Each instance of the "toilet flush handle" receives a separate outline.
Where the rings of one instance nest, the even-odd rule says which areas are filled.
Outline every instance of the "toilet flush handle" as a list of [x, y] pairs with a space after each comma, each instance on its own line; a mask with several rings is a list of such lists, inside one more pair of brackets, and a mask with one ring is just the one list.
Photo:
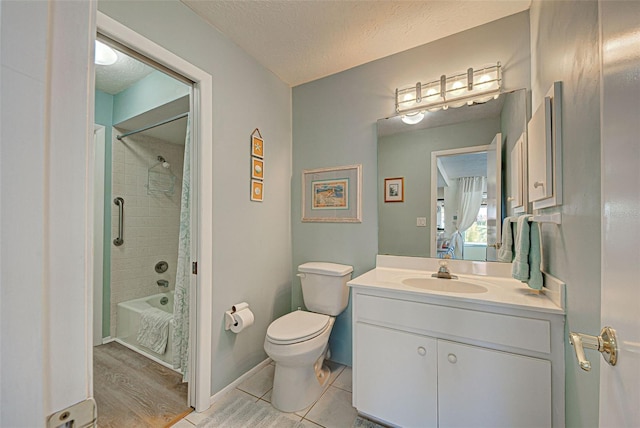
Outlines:
[[299, 273], [295, 276], [302, 278], [306, 277], [307, 276], [303, 273]]

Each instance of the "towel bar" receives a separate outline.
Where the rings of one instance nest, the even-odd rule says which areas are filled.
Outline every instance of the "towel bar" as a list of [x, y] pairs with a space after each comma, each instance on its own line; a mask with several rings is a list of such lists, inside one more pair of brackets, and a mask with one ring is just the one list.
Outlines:
[[[529, 217], [529, 222], [533, 221], [539, 223], [550, 223], [560, 225], [562, 222], [562, 213], [552, 213], [554, 214], [540, 215], [534, 215]], [[517, 222], [517, 217], [513, 217], [509, 220], [512, 222]]]

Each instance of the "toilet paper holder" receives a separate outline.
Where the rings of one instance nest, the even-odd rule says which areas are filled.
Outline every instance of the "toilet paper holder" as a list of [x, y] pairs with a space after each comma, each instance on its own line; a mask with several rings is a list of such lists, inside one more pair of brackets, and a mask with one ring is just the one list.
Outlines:
[[237, 322], [233, 315], [243, 309], [249, 308], [249, 304], [245, 302], [241, 302], [232, 306], [231, 310], [225, 311], [225, 330], [230, 330], [232, 325], [233, 326], [237, 325]]

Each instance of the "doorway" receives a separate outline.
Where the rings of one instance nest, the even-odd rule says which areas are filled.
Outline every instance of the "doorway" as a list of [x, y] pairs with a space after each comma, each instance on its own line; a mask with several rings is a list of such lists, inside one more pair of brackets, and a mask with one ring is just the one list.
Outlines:
[[[191, 135], [192, 82], [113, 40], [98, 33], [96, 44], [95, 87], [95, 122], [106, 131], [96, 133], [94, 191], [96, 208], [103, 202], [102, 216], [97, 209], [95, 235], [103, 237], [102, 248], [94, 248], [94, 278], [98, 276], [94, 294], [94, 349], [93, 357], [95, 398], [101, 408], [99, 419], [102, 425], [127, 423], [123, 415], [139, 422], [143, 419], [168, 423], [190, 411], [187, 389], [189, 366], [189, 295], [191, 279], [191, 237], [198, 232], [191, 221]], [[98, 223], [100, 216], [104, 219], [102, 228]]]
[[[188, 403], [198, 411], [205, 411], [211, 405], [211, 370], [212, 282], [212, 271], [213, 249], [212, 241], [213, 219], [213, 172], [209, 166], [213, 164], [213, 134], [210, 120], [213, 116], [213, 81], [212, 76], [187, 61], [100, 12], [97, 12], [97, 32], [132, 52], [152, 59], [157, 67], [170, 75], [186, 78], [192, 82], [190, 102], [191, 160], [191, 191], [190, 224], [196, 226], [198, 233], [192, 233], [190, 263], [193, 267], [189, 285], [189, 328], [188, 377]], [[200, 259], [207, 263], [199, 263]]]

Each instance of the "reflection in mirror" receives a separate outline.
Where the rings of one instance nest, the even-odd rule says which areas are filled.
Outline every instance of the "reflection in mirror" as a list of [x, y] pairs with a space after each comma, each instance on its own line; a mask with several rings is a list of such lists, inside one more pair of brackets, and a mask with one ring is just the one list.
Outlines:
[[[497, 196], [500, 188], [495, 185], [500, 182], [500, 169], [495, 166], [499, 161], [499, 151], [500, 134], [497, 134], [491, 145], [477, 146], [432, 152], [431, 159], [431, 211], [437, 214], [431, 218], [436, 221], [431, 225], [431, 257], [486, 261], [495, 259], [494, 254], [487, 254], [487, 242], [493, 243], [500, 234], [499, 228], [500, 208]], [[442, 219], [438, 223], [438, 209], [440, 205]]]
[[[511, 194], [509, 154], [527, 126], [526, 90], [518, 90], [501, 96], [486, 103], [427, 113], [423, 121], [415, 125], [408, 125], [402, 122], [399, 116], [378, 120], [378, 172], [379, 254], [430, 257], [445, 256], [475, 260], [495, 260], [496, 249], [486, 246], [500, 240], [499, 227], [504, 216], [513, 214], [513, 208], [506, 204], [506, 195]], [[466, 187], [482, 187], [480, 207], [473, 218], [472, 224], [458, 236], [453, 236], [461, 224], [460, 196], [452, 197], [464, 177], [485, 177], [481, 179], [467, 179]], [[384, 179], [389, 177], [404, 177], [404, 203], [384, 203]], [[490, 165], [492, 156], [496, 171], [487, 171], [487, 157]], [[492, 143], [503, 148], [492, 153], [490, 147]], [[451, 249], [452, 238], [456, 238], [458, 250]], [[451, 186], [444, 186], [445, 175]], [[437, 156], [438, 152], [446, 157]], [[435, 163], [432, 168], [432, 157]], [[477, 205], [477, 194], [474, 200]]]

